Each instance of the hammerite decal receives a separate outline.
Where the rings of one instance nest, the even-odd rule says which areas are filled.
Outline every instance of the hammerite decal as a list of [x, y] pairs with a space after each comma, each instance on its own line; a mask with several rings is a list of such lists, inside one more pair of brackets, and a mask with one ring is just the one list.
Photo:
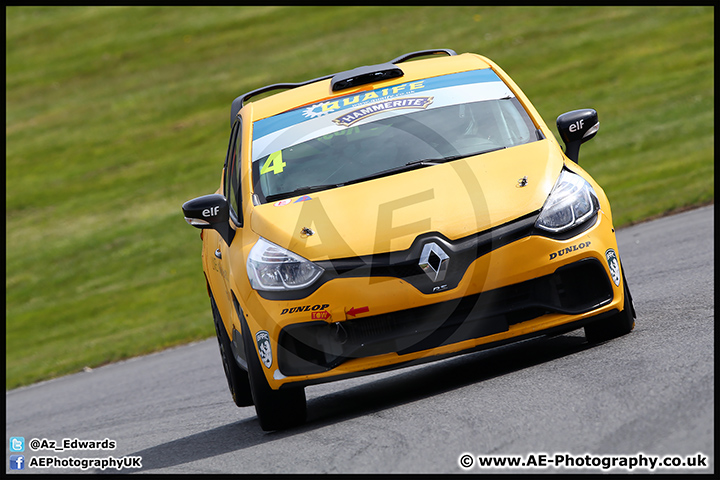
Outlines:
[[611, 275], [614, 283], [618, 287], [620, 283], [620, 268], [616, 253], [613, 249], [608, 249], [605, 253]]
[[269, 338], [269, 333], [263, 330], [256, 333], [256, 339], [261, 359], [264, 364], [267, 368], [270, 368], [273, 360]]
[[433, 102], [433, 97], [414, 97], [412, 98], [404, 98], [384, 101], [357, 109], [333, 120], [338, 125], [349, 127], [360, 120], [369, 116], [385, 111], [406, 108], [413, 108], [424, 109]]
[[591, 241], [586, 241], [588, 242], [583, 242], [579, 244], [564, 248], [556, 252], [550, 254], [549, 260], [554, 260], [555, 258], [563, 256], [564, 254], [568, 254], [576, 251], [581, 250], [591, 245]]

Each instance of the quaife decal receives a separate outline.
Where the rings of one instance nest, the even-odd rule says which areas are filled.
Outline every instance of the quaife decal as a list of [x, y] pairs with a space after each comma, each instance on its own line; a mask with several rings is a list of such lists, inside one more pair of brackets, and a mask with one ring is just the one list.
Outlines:
[[389, 88], [379, 89], [361, 94], [347, 97], [331, 101], [322, 102], [303, 109], [302, 116], [309, 118], [315, 118], [345, 108], [351, 107], [355, 104], [359, 105], [379, 99], [383, 98], [390, 98], [410, 93], [415, 90], [425, 88], [424, 80], [420, 80], [412, 83], [399, 85]]
[[555, 258], [563, 256], [564, 254], [568, 254], [576, 251], [581, 250], [591, 245], [591, 241], [586, 241], [588, 242], [583, 242], [579, 244], [564, 248], [556, 252], [551, 253], [549, 260], [554, 260]]
[[385, 111], [410, 108], [423, 109], [432, 103], [434, 97], [414, 97], [410, 98], [404, 98], [384, 101], [372, 104], [362, 108], [357, 109], [333, 120], [336, 124], [348, 127], [360, 120], [369, 116]]
[[261, 360], [267, 368], [271, 367], [273, 361], [271, 347], [269, 339], [269, 333], [263, 330], [256, 333], [256, 339]]
[[295, 313], [301, 312], [318, 311], [327, 309], [329, 306], [329, 304], [315, 304], [317, 305], [312, 305], [298, 306], [290, 308], [286, 308], [281, 311], [280, 315], [290, 314]]
[[618, 287], [620, 283], [620, 268], [618, 259], [616, 254], [613, 249], [608, 249], [605, 253], [611, 275], [614, 283]]

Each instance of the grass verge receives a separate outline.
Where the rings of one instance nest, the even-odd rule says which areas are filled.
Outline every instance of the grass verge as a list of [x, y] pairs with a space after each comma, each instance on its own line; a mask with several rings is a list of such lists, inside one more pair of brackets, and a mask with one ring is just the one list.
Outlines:
[[226, 148], [230, 102], [240, 93], [271, 83], [299, 81], [361, 65], [380, 63], [406, 52], [430, 48], [447, 48], [484, 54], [497, 62], [514, 78], [551, 126], [559, 113], [583, 107], [597, 108], [602, 126], [599, 135], [582, 149], [581, 163], [605, 189], [613, 205], [615, 223], [619, 226], [714, 199], [714, 8], [701, 7], [282, 7], [6, 7], [6, 389], [214, 335], [200, 262], [198, 234], [183, 222], [179, 206], [187, 199], [215, 190]]

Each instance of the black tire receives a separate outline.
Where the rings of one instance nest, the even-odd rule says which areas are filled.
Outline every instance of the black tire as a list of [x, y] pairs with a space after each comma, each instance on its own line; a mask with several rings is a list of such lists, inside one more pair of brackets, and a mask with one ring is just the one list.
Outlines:
[[211, 298], [211, 305], [216, 333], [218, 341], [222, 362], [229, 389], [235, 404], [239, 407], [252, 406], [253, 402], [249, 380], [248, 373], [239, 366], [235, 360], [232, 351], [230, 340], [227, 334], [217, 307], [213, 298]]
[[246, 323], [242, 321], [242, 333], [248, 366], [248, 371], [254, 404], [261, 428], [266, 431], [280, 430], [302, 424], [306, 417], [306, 399], [304, 387], [293, 387], [276, 390], [271, 389], [264, 375], [263, 366], [260, 361], [254, 339], [251, 335]]
[[586, 338], [589, 343], [599, 343], [619, 337], [629, 333], [634, 329], [636, 316], [632, 299], [623, 270], [622, 276], [624, 287], [624, 309], [612, 317], [603, 319], [585, 326], [584, 329]]

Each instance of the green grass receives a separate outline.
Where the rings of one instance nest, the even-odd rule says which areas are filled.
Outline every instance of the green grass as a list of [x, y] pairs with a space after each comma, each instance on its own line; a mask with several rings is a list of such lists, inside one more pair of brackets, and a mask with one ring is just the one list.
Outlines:
[[603, 186], [612, 203], [616, 226], [686, 207], [714, 201], [714, 11], [713, 7], [212, 7], [6, 7], [6, 389], [214, 335], [201, 267], [199, 233], [185, 224], [179, 207], [185, 200], [216, 190], [227, 143], [230, 103], [238, 94], [270, 83], [299, 81], [363, 65], [379, 63], [410, 51], [439, 47], [480, 53], [498, 62], [518, 83], [553, 128], [558, 114], [585, 106], [599, 110], [601, 132], [581, 149], [580, 163]]

